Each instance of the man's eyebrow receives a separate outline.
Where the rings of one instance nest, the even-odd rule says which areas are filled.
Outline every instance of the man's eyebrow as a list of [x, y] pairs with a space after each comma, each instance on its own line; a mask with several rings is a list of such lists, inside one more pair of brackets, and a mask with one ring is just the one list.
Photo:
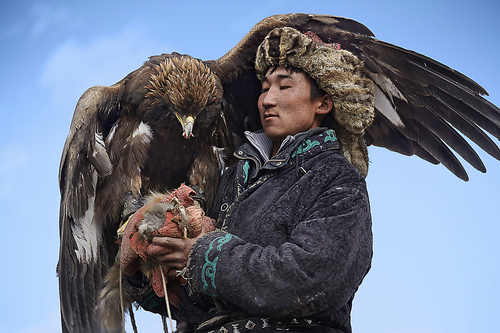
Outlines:
[[[282, 79], [286, 79], [286, 78], [290, 79], [294, 79], [288, 74], [277, 74], [278, 78]], [[262, 80], [262, 82], [268, 82], [269, 80], [268, 76], [265, 76]]]

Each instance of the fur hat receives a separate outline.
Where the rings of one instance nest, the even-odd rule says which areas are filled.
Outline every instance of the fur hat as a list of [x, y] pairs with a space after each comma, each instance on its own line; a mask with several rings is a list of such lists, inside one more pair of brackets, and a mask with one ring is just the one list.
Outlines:
[[335, 130], [340, 143], [342, 153], [361, 173], [365, 178], [368, 171], [368, 152], [363, 138], [364, 130], [372, 123], [374, 116], [374, 84], [368, 77], [362, 62], [351, 52], [340, 48], [338, 44], [326, 44], [316, 35], [311, 32], [309, 37], [290, 27], [272, 29], [260, 45], [257, 51], [255, 68], [259, 79], [263, 79], [268, 69], [275, 66], [294, 67], [302, 70], [309, 74], [318, 84], [321, 89], [330, 95], [333, 101], [333, 120], [330, 126]]

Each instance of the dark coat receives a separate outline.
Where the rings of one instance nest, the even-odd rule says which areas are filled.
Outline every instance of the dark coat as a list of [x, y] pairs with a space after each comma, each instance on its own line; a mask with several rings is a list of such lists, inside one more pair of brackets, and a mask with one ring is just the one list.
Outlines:
[[325, 131], [316, 129], [300, 136], [285, 149], [263, 165], [255, 148], [247, 143], [235, 152], [240, 161], [224, 172], [210, 215], [217, 221], [217, 230], [200, 238], [191, 249], [187, 270], [188, 286], [184, 289], [178, 319], [197, 325], [210, 318], [207, 323], [218, 323], [252, 316], [313, 318], [342, 332], [351, 332], [350, 315], [354, 295], [371, 265], [372, 247], [371, 214], [365, 181], [359, 173], [339, 152], [339, 146], [332, 130]]

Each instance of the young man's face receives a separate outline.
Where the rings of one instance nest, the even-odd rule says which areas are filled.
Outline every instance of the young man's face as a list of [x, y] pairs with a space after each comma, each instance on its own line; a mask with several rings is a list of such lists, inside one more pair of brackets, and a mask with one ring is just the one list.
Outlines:
[[319, 126], [321, 122], [320, 117], [317, 117], [317, 111], [322, 102], [321, 97], [311, 101], [310, 97], [311, 85], [302, 71], [290, 73], [284, 67], [278, 66], [279, 67], [269, 69], [265, 77], [262, 82], [262, 91], [258, 101], [258, 106], [261, 122], [266, 135], [273, 141], [275, 146], [280, 144], [288, 135], [294, 135], [300, 132], [304, 132]]

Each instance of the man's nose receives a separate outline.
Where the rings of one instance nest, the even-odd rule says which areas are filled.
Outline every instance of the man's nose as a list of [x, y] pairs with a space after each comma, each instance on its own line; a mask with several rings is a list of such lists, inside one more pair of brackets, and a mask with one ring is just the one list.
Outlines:
[[269, 89], [264, 95], [262, 99], [262, 105], [265, 107], [271, 107], [276, 105], [276, 97], [275, 90], [273, 89]]

